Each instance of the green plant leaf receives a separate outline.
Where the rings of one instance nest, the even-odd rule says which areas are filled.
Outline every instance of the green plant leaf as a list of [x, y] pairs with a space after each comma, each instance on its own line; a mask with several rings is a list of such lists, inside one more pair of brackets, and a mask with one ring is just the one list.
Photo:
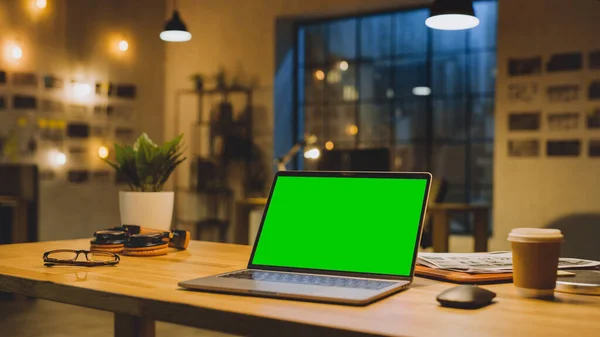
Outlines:
[[119, 164], [123, 164], [124, 154], [125, 151], [123, 147], [117, 144], [114, 144], [116, 159], [116, 160]]
[[159, 183], [161, 185], [163, 185], [168, 179], [177, 166], [178, 166], [184, 161], [188, 158], [186, 157], [182, 159], [173, 163], [173, 164], [169, 166], [162, 176], [162, 177]]
[[103, 159], [103, 161], [110, 165], [113, 168], [117, 171], [119, 171], [119, 169], [120, 169], [118, 164], [112, 162], [106, 159]]
[[162, 155], [168, 156], [167, 155], [176, 151], [180, 145], [180, 143], [183, 137], [183, 134], [179, 134], [177, 137], [172, 140], [168, 142], [167, 142], [160, 147], [160, 151]]

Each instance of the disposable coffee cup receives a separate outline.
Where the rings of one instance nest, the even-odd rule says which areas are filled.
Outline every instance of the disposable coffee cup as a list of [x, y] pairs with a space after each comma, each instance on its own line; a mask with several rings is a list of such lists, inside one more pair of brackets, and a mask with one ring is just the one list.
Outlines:
[[554, 296], [554, 289], [556, 285], [557, 273], [561, 242], [563, 242], [563, 236], [560, 230], [554, 229], [526, 228], [518, 228], [512, 230], [508, 237], [512, 247], [513, 275], [513, 282], [518, 294], [523, 297], [534, 298], [550, 298]]

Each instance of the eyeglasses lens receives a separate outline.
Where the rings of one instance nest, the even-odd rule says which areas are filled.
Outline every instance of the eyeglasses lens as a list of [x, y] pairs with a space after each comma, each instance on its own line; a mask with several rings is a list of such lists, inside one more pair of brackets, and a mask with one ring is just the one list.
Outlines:
[[109, 262], [114, 261], [116, 260], [114, 255], [109, 253], [96, 251], [92, 251], [91, 253], [88, 253], [88, 259], [89, 261], [98, 262]]
[[58, 260], [65, 261], [69, 261], [74, 260], [78, 257], [76, 252], [70, 252], [66, 251], [64, 252], [53, 252], [48, 255], [48, 258]]

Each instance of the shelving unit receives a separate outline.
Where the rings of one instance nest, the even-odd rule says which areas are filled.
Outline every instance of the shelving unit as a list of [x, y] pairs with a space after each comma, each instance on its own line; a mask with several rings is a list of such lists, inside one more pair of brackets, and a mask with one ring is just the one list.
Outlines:
[[[191, 226], [196, 230], [196, 239], [201, 239], [207, 229], [218, 232], [218, 241], [226, 241], [233, 209], [232, 205], [236, 190], [230, 183], [231, 174], [230, 167], [234, 160], [243, 164], [242, 189], [242, 197], [246, 197], [249, 181], [247, 173], [251, 157], [253, 91], [245, 88], [216, 88], [202, 91], [188, 90], [179, 90], [176, 94], [176, 104], [174, 120], [175, 133], [179, 133], [179, 128], [182, 120], [181, 101], [183, 96], [193, 96], [197, 101], [196, 119], [193, 123], [194, 130], [191, 136], [190, 153], [188, 157], [190, 168], [189, 178], [183, 187], [175, 174], [176, 195], [175, 218], [177, 225]], [[240, 147], [250, 146], [246, 149]]]

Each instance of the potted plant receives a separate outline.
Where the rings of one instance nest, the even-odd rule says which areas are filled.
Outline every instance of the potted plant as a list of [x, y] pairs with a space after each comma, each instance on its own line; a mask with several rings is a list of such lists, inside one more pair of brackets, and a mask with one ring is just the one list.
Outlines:
[[201, 73], [197, 73], [192, 75], [191, 74], [190, 78], [194, 83], [195, 90], [199, 92], [203, 90], [204, 84], [204, 75], [200, 74]]
[[172, 219], [174, 200], [174, 192], [162, 192], [163, 186], [176, 167], [187, 158], [181, 158], [182, 134], [160, 146], [154, 144], [147, 134], [143, 133], [135, 142], [133, 146], [121, 146], [115, 143], [116, 162], [104, 160], [119, 173], [127, 178], [131, 191], [120, 191], [119, 197], [120, 207], [121, 225], [136, 225], [158, 229], [169, 230]]

